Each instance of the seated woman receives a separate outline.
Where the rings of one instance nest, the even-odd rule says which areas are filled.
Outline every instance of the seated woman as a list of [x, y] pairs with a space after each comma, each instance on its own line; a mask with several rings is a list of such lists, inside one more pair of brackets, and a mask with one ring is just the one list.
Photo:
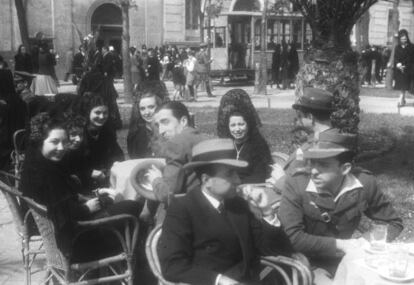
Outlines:
[[87, 188], [90, 178], [92, 174], [92, 169], [88, 169], [87, 165], [88, 166], [84, 139], [84, 135], [86, 123], [86, 119], [82, 116], [74, 114], [67, 114], [63, 117], [66, 123], [66, 127], [68, 138], [67, 150], [62, 162], [67, 172], [75, 178], [78, 182], [80, 186], [79, 190], [87, 192], [78, 192], [84, 194], [90, 194]]
[[162, 104], [162, 99], [152, 92], [145, 92], [138, 100], [134, 106], [132, 111], [127, 138], [127, 146], [129, 157], [133, 159], [140, 158], [155, 157], [159, 152], [159, 137], [153, 123], [153, 116], [157, 107]]
[[[91, 259], [96, 258], [102, 253], [97, 246], [104, 244], [108, 246], [112, 238], [103, 235], [99, 236], [99, 232], [81, 240], [87, 244], [80, 244], [73, 248], [73, 239], [76, 234], [75, 221], [87, 220], [124, 213], [137, 216], [143, 206], [134, 201], [124, 201], [117, 203], [101, 203], [99, 198], [80, 199], [78, 195], [79, 190], [62, 164], [62, 160], [66, 153], [68, 141], [68, 136], [63, 122], [52, 117], [47, 113], [40, 113], [31, 120], [30, 127], [29, 143], [21, 177], [20, 189], [25, 195], [46, 206], [50, 217], [54, 225], [59, 249], [67, 256], [74, 259]], [[105, 248], [111, 251], [114, 246]], [[106, 191], [102, 189], [100, 194]]]
[[88, 93], [83, 95], [74, 107], [75, 112], [85, 117], [87, 121], [85, 127], [84, 140], [86, 168], [91, 172], [91, 178], [88, 184], [90, 189], [98, 187], [107, 187], [109, 184], [109, 171], [115, 161], [124, 161], [124, 155], [122, 150], [118, 144], [115, 130], [108, 123], [108, 104], [102, 97], [97, 94], [92, 93]]
[[223, 110], [219, 111], [218, 124], [217, 128], [219, 137], [233, 139], [235, 147], [234, 158], [246, 161], [249, 163], [248, 167], [239, 170], [238, 173], [242, 183], [264, 183], [266, 179], [270, 177], [271, 171], [271, 166], [273, 162], [271, 155], [270, 148], [258, 129], [257, 124], [256, 110], [251, 110], [249, 106], [240, 101], [237, 100], [232, 103], [227, 105]]

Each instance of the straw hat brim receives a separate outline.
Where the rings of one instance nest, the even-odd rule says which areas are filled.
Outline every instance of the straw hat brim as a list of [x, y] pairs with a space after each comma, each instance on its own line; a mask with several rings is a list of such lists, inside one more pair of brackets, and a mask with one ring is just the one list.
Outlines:
[[196, 168], [202, 166], [217, 164], [225, 165], [237, 168], [243, 168], [248, 166], [248, 162], [240, 160], [232, 159], [216, 159], [218, 160], [202, 161], [196, 161], [190, 162], [184, 165], [183, 169], [191, 169]]
[[143, 160], [136, 165], [131, 172], [130, 179], [131, 184], [137, 193], [144, 198], [152, 200], [156, 200], [155, 194], [152, 190], [145, 187], [143, 185], [145, 181], [145, 175], [147, 172], [153, 165], [162, 171], [166, 164], [165, 159], [161, 158], [152, 158]]

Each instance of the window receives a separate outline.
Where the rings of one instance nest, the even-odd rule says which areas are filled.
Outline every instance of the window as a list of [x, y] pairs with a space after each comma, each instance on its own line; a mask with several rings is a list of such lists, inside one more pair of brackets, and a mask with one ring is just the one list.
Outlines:
[[199, 28], [199, 11], [201, 11], [200, 0], [186, 0], [185, 3], [185, 23], [186, 29], [193, 30], [195, 30]]

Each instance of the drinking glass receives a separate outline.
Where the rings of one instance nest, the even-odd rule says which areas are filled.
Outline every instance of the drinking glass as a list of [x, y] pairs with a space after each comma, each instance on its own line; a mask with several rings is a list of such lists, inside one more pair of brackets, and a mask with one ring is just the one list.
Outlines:
[[408, 249], [404, 244], [391, 244], [389, 248], [389, 275], [393, 277], [403, 278], [406, 276], [409, 256]]
[[373, 223], [371, 226], [370, 237], [371, 249], [375, 251], [384, 251], [386, 248], [386, 244], [388, 227], [387, 224], [377, 223]]

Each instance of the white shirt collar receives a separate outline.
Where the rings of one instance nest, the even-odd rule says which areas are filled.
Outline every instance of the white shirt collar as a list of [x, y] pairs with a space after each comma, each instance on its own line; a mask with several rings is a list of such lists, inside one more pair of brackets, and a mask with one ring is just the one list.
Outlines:
[[207, 199], [212, 206], [217, 210], [218, 210], [218, 208], [221, 202], [204, 191], [201, 191], [202, 193]]
[[[361, 189], [364, 187], [363, 186], [359, 180], [352, 174], [347, 174], [345, 178], [341, 187], [341, 189], [337, 196], [333, 199], [336, 203], [340, 197], [344, 194], [355, 189]], [[312, 179], [310, 179], [310, 180], [305, 191], [308, 192], [315, 193], [319, 193]]]

